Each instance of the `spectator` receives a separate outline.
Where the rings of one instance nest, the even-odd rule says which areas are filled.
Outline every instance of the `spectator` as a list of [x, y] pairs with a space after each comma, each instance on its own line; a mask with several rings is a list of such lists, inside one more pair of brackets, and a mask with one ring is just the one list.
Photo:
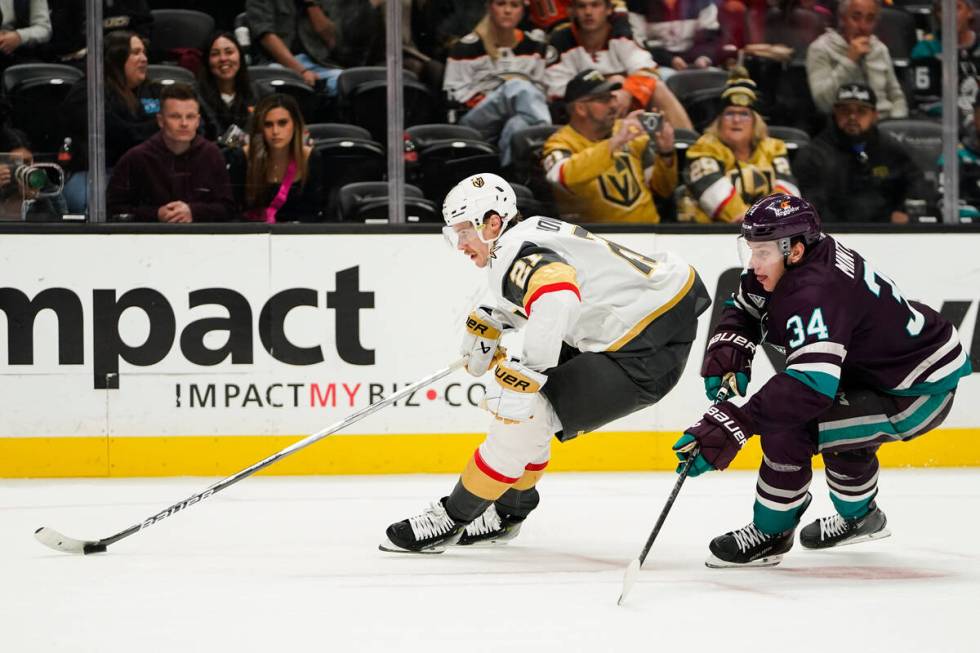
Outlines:
[[214, 140], [225, 133], [233, 125], [244, 131], [248, 131], [248, 123], [256, 101], [257, 93], [250, 82], [246, 66], [242, 65], [244, 58], [243, 50], [230, 32], [219, 32], [211, 38], [207, 51], [207, 63], [198, 70], [198, 88], [201, 100], [201, 109], [204, 119], [204, 131], [207, 138]]
[[64, 198], [60, 192], [55, 193], [56, 187], [52, 187], [48, 176], [41, 171], [40, 184], [33, 174], [29, 180], [15, 179], [14, 174], [17, 168], [23, 165], [30, 166], [35, 162], [30, 142], [26, 134], [20, 130], [2, 126], [0, 130], [0, 220], [52, 221], [61, 219], [66, 210]]
[[757, 200], [774, 193], [800, 194], [792, 175], [785, 144], [782, 140], [769, 137], [766, 123], [756, 109], [757, 98], [756, 85], [742, 70], [737, 70], [726, 84], [721, 96], [722, 111], [705, 130], [704, 134], [688, 150], [687, 188], [696, 201], [693, 219], [698, 222], [740, 222], [747, 208]]
[[719, 22], [719, 3], [715, 0], [649, 0], [628, 2], [630, 9], [630, 21], [634, 34], [650, 49], [657, 64], [676, 70], [683, 70], [689, 67], [702, 68], [722, 63], [724, 59], [721, 40], [721, 26]]
[[0, 0], [0, 56], [0, 68], [5, 68], [9, 65], [37, 60], [41, 45], [46, 43], [51, 39], [52, 31], [47, 0], [28, 0], [27, 2], [14, 0]]
[[256, 107], [251, 124], [250, 136], [244, 160], [240, 157], [233, 159], [231, 169], [234, 188], [242, 191], [239, 195], [240, 205], [244, 207], [246, 220], [271, 223], [290, 221], [310, 222], [323, 220], [323, 166], [320, 154], [305, 142], [305, 125], [297, 102], [290, 95], [274, 94], [261, 99]]
[[[155, 116], [159, 109], [159, 86], [147, 81], [147, 61], [145, 44], [139, 36], [127, 31], [117, 31], [106, 35], [104, 45], [105, 141], [105, 161], [108, 172], [126, 151], [146, 140], [159, 130]], [[87, 203], [86, 196], [88, 161], [87, 79], [82, 79], [74, 85], [63, 103], [65, 130], [72, 140], [74, 150], [71, 166], [72, 173], [65, 187], [65, 197], [71, 213], [84, 213]]]
[[[85, 25], [86, 21], [86, 0], [58, 0], [50, 3], [50, 18], [52, 33], [50, 41], [42, 47], [42, 57], [47, 60], [74, 65], [83, 69], [87, 50]], [[103, 0], [103, 32], [107, 34], [112, 31], [121, 30], [134, 32], [143, 39], [148, 39], [153, 20], [147, 0]]]
[[874, 34], [880, 8], [878, 0], [841, 0], [838, 10], [838, 28], [827, 30], [809, 46], [806, 59], [806, 68], [811, 94], [818, 109], [824, 113], [830, 113], [838, 87], [846, 83], [864, 83], [874, 91], [878, 99], [877, 111], [881, 118], [902, 118], [908, 115], [906, 99], [897, 79], [888, 49]]
[[[980, 95], [974, 105], [972, 122], [964, 129], [964, 134], [958, 146], [957, 151], [959, 166], [959, 217], [968, 221], [977, 221], [980, 217]], [[940, 180], [939, 197], [946, 197], [943, 189], [944, 175], [940, 174]], [[940, 167], [944, 164], [940, 157]]]
[[795, 165], [804, 197], [816, 207], [823, 220], [830, 222], [888, 222], [901, 225], [910, 221], [904, 205], [907, 199], [922, 199], [924, 195], [924, 175], [896, 140], [876, 129], [879, 116], [874, 90], [863, 84], [845, 84], [840, 87], [833, 109], [833, 122], [797, 155]]
[[545, 75], [549, 96], [553, 99], [560, 99], [565, 92], [566, 86], [577, 73], [594, 69], [607, 76], [617, 76], [613, 81], [621, 81], [621, 87], [616, 93], [618, 115], [622, 116], [634, 109], [659, 108], [673, 126], [692, 129], [691, 121], [683, 107], [666, 85], [659, 83], [656, 64], [650, 54], [634, 40], [627, 14], [613, 11], [611, 0], [574, 0], [572, 6], [574, 17], [573, 23], [554, 29], [549, 40], [557, 52], [557, 60], [547, 68]]
[[[971, 0], [956, 0], [956, 14], [958, 57], [958, 105], [960, 112], [961, 127], [972, 123], [974, 103], [977, 97], [980, 72], [980, 40], [973, 28], [974, 7]], [[942, 33], [937, 29], [916, 44], [910, 55], [915, 76], [917, 100], [926, 113], [937, 116], [941, 115], [942, 81]], [[942, 2], [936, 0], [933, 5], [937, 26], [942, 21]]]
[[511, 138], [514, 132], [525, 127], [552, 123], [546, 97], [542, 89], [547, 45], [535, 36], [516, 28], [523, 15], [523, 0], [488, 0], [486, 14], [473, 32], [463, 37], [451, 51], [446, 66], [444, 87], [452, 99], [471, 108], [462, 118], [460, 124], [478, 129], [487, 141], [498, 141], [503, 167], [511, 164]]
[[247, 0], [246, 5], [247, 16], [254, 41], [259, 42], [271, 60], [300, 74], [309, 86], [315, 86], [318, 79], [323, 80], [327, 95], [337, 95], [337, 81], [342, 65], [362, 65], [364, 53], [371, 50], [371, 42], [383, 35], [378, 8], [384, 0], [371, 0], [352, 3], [333, 2], [325, 0]]
[[107, 192], [107, 208], [111, 216], [129, 215], [131, 221], [177, 223], [226, 221], [232, 216], [233, 204], [229, 178], [224, 159], [217, 146], [198, 134], [200, 122], [200, 105], [192, 87], [181, 82], [163, 88], [161, 95], [161, 111], [155, 116], [161, 130], [145, 142], [136, 146], [122, 156], [113, 170]]
[[[528, 2], [528, 24], [547, 33], [556, 27], [569, 22], [569, 9], [573, 0], [549, 0], [545, 2], [539, 1]], [[613, 0], [614, 11], [623, 12], [627, 11], [627, 6], [634, 3], [622, 0]]]
[[678, 166], [672, 125], [665, 118], [660, 128], [651, 137], [638, 121], [640, 110], [631, 112], [624, 120], [617, 120], [617, 102], [613, 94], [621, 87], [620, 82], [604, 78], [597, 70], [587, 70], [578, 74], [567, 84], [564, 99], [568, 107], [571, 122], [547, 139], [543, 149], [544, 165], [547, 177], [554, 190], [562, 218], [580, 222], [628, 223], [657, 223], [661, 219], [653, 200], [653, 193], [664, 198], [671, 196], [678, 181]]

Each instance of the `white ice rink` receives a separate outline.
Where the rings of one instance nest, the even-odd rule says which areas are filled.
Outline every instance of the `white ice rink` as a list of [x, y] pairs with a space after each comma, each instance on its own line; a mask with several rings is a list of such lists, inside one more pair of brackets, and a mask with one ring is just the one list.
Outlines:
[[[892, 538], [818, 553], [796, 547], [777, 568], [750, 570], [710, 570], [703, 566], [709, 538], [750, 521], [755, 475], [731, 471], [688, 480], [624, 608], [616, 605], [626, 564], [637, 555], [674, 481], [673, 474], [551, 474], [541, 482], [542, 503], [517, 540], [505, 547], [422, 556], [383, 553], [376, 549], [387, 523], [416, 513], [431, 499], [449, 492], [455, 479], [449, 476], [250, 478], [212, 498], [112, 546], [107, 554], [79, 557], [49, 551], [33, 539], [34, 528], [45, 524], [77, 538], [106, 537], [207, 486], [213, 479], [0, 481], [0, 650], [4, 653], [71, 652], [316, 651], [515, 651], [650, 651], [913, 652], [980, 651], [980, 470], [882, 470], [879, 503], [888, 516]], [[805, 523], [832, 510], [821, 473], [811, 487], [815, 497]]]

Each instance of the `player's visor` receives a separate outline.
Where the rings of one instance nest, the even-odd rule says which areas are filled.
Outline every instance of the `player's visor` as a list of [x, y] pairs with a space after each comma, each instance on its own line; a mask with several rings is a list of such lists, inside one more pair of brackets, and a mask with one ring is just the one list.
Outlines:
[[442, 232], [446, 240], [451, 247], [456, 250], [465, 245], [470, 246], [475, 246], [480, 243], [483, 242], [477, 230], [470, 222], [466, 223], [442, 227]]
[[743, 269], [754, 269], [768, 265], [783, 258], [778, 245], [778, 241], [765, 241], [749, 242], [740, 236], [737, 240], [737, 244], [739, 257]]

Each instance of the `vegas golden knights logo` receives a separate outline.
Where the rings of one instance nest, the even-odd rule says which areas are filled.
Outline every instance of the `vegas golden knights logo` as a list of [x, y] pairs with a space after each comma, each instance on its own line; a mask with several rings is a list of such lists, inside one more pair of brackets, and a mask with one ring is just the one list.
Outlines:
[[611, 203], [628, 208], [634, 205], [641, 196], [641, 187], [633, 167], [630, 163], [629, 154], [620, 152], [615, 155], [613, 168], [599, 177], [600, 191], [604, 199]]
[[473, 186], [477, 188], [482, 188], [483, 187], [485, 183], [482, 177], [477, 177], [472, 180], [472, 182]]

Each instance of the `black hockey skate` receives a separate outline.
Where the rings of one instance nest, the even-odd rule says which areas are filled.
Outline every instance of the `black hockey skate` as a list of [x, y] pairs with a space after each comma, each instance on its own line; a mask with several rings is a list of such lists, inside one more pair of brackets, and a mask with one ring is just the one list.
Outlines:
[[862, 517], [853, 519], [846, 519], [837, 514], [827, 517], [822, 517], [803, 528], [800, 534], [800, 541], [802, 546], [809, 549], [820, 549], [884, 538], [891, 535], [890, 531], [886, 529], [887, 520], [885, 514], [872, 502], [868, 513]]
[[[712, 568], [753, 567], [771, 567], [780, 563], [783, 555], [792, 548], [795, 536], [795, 527], [778, 534], [769, 534], [761, 532], [753, 522], [742, 528], [714, 538], [709, 544], [710, 556], [705, 562], [706, 566]], [[811, 502], [812, 498], [808, 493], [805, 501], [797, 511], [797, 516], [802, 515]]]
[[499, 514], [492, 503], [481, 516], [466, 526], [462, 536], [458, 542], [459, 546], [471, 546], [480, 547], [504, 544], [513, 539], [518, 535], [523, 520], [514, 520]]
[[387, 540], [379, 545], [379, 550], [393, 552], [430, 554], [443, 552], [449, 547], [457, 543], [466, 528], [466, 524], [458, 522], [448, 515], [444, 505], [446, 498], [432, 503], [422, 514], [392, 524], [386, 529]]

